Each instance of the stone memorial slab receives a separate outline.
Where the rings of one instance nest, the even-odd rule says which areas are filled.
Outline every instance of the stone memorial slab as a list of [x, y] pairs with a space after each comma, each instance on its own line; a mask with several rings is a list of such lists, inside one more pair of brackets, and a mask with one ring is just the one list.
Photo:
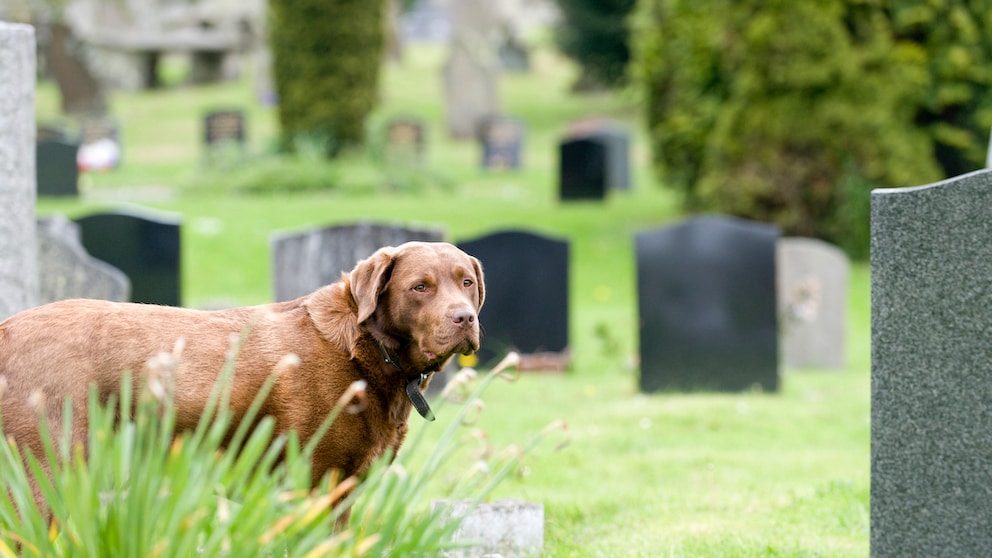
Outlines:
[[468, 548], [449, 551], [444, 554], [449, 558], [464, 558], [486, 556], [499, 556], [503, 558], [540, 556], [544, 546], [544, 507], [540, 504], [507, 499], [481, 503], [470, 501], [436, 501], [432, 503], [432, 511], [442, 513], [446, 521], [459, 517], [462, 521], [451, 537], [452, 542], [463, 544], [474, 544]]
[[792, 368], [839, 369], [845, 367], [845, 343], [847, 299], [850, 265], [848, 258], [840, 248], [821, 240], [810, 238], [781, 238], [777, 246], [777, 290], [781, 335], [783, 365]]
[[0, 85], [0, 151], [0, 320], [38, 304], [38, 282], [35, 219], [36, 190], [35, 179], [35, 111], [36, 41], [33, 26], [18, 24], [11, 24], [0, 21]]
[[49, 140], [44, 140], [36, 142], [36, 178], [38, 195], [45, 196], [78, 196], [78, 156], [79, 144], [73, 141]]
[[130, 281], [123, 272], [104, 262], [90, 257], [81, 244], [79, 226], [60, 215], [37, 219], [38, 262], [40, 290], [40, 304], [75, 298], [101, 299], [122, 302], [130, 299]]
[[522, 231], [502, 231], [458, 243], [459, 248], [482, 261], [486, 285], [486, 300], [479, 317], [483, 330], [482, 346], [477, 354], [482, 365], [493, 365], [511, 349], [527, 355], [542, 353], [565, 353], [568, 349], [569, 303], [569, 245], [567, 241]]
[[453, 27], [450, 54], [443, 69], [446, 123], [450, 136], [459, 139], [471, 139], [476, 133], [481, 120], [500, 111], [498, 83], [501, 70], [496, 47], [491, 38], [497, 22], [497, 4], [486, 0], [461, 0], [450, 5]]
[[303, 232], [274, 235], [270, 242], [272, 251], [274, 295], [276, 301], [291, 300], [309, 294], [317, 289], [340, 279], [342, 273], [351, 271], [357, 262], [370, 256], [378, 249], [387, 246], [396, 246], [409, 241], [442, 241], [445, 233], [439, 229], [405, 227], [385, 224], [357, 223], [309, 230]]
[[390, 120], [387, 124], [385, 143], [386, 162], [390, 165], [411, 166], [417, 166], [423, 163], [426, 146], [426, 126], [422, 120], [410, 117], [401, 117]]
[[522, 146], [524, 138], [524, 128], [521, 122], [513, 118], [502, 116], [485, 118], [479, 125], [479, 139], [482, 149], [482, 168], [489, 170], [496, 170], [519, 169], [522, 164]]
[[247, 137], [244, 111], [239, 110], [219, 110], [208, 113], [204, 118], [204, 142], [208, 147], [232, 144], [240, 148], [244, 146]]
[[990, 370], [992, 366], [992, 290], [989, 286], [992, 268], [992, 171], [983, 170], [920, 187], [874, 190], [871, 196], [871, 319], [872, 323], [871, 420], [871, 556], [876, 557], [935, 556], [985, 556], [992, 547], [992, 443], [992, 407], [990, 403]]
[[573, 123], [559, 146], [560, 155], [559, 196], [561, 200], [600, 200], [610, 191], [615, 190], [625, 191], [630, 189], [630, 133], [624, 126], [611, 120], [599, 118], [590, 118]]
[[175, 217], [156, 214], [131, 212], [109, 212], [90, 215], [77, 220], [81, 231], [82, 244], [90, 255], [111, 265], [125, 273], [131, 282], [131, 301], [176, 306], [181, 306], [181, 221]]
[[776, 226], [723, 216], [704, 216], [690, 219], [680, 224], [636, 235], [637, 274], [641, 369], [640, 387], [644, 392], [667, 391], [736, 391], [756, 389], [775, 392], [779, 387], [775, 275], [775, 248], [779, 233]]

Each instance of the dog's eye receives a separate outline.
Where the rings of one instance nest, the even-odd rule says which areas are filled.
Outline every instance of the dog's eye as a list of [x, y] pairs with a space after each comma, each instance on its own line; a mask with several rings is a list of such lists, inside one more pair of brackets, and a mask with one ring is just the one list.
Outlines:
[[417, 292], [425, 292], [427, 289], [426, 285], [422, 283], [420, 283], [413, 287], [413, 290]]
[[464, 279], [463, 282], [463, 286], [467, 288], [467, 287], [471, 287], [474, 283], [473, 280], [469, 279]]

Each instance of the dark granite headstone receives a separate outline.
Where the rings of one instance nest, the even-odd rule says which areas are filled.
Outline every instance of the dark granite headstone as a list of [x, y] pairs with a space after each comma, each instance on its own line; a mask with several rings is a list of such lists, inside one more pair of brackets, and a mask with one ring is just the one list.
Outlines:
[[426, 140], [425, 125], [420, 119], [405, 117], [391, 120], [387, 125], [385, 144], [386, 159], [387, 164], [409, 166], [419, 165], [423, 162]]
[[131, 301], [176, 306], [181, 305], [180, 220], [175, 219], [121, 212], [90, 215], [77, 220], [80, 226], [83, 246], [92, 257], [102, 260], [124, 272], [132, 282]]
[[383, 224], [359, 223], [315, 229], [298, 233], [273, 235], [270, 242], [272, 251], [274, 295], [276, 301], [291, 300], [309, 294], [321, 287], [339, 280], [343, 272], [350, 272], [359, 261], [372, 255], [377, 249], [387, 246], [397, 246], [409, 241], [443, 241], [445, 232], [438, 229], [410, 228]]
[[871, 509], [870, 548], [873, 557], [940, 556], [986, 556], [992, 548], [992, 387], [992, 288], [992, 170], [982, 170], [933, 184], [910, 188], [875, 190], [871, 196], [871, 319], [872, 323], [871, 374]]
[[594, 118], [582, 120], [571, 125], [566, 138], [560, 143], [560, 200], [602, 199], [610, 190], [630, 190], [630, 133], [621, 125], [608, 119]]
[[238, 110], [222, 110], [208, 113], [204, 119], [204, 141], [208, 147], [223, 144], [234, 144], [241, 148], [246, 142], [245, 112]]
[[49, 140], [44, 140], [36, 142], [36, 174], [38, 195], [47, 196], [78, 196], [78, 168], [77, 157], [79, 145], [71, 141]]
[[522, 165], [522, 147], [524, 136], [524, 127], [517, 119], [501, 116], [484, 119], [479, 127], [479, 138], [482, 148], [482, 168], [491, 170], [519, 169]]
[[480, 315], [483, 332], [482, 346], [478, 353], [481, 364], [493, 364], [511, 349], [525, 354], [544, 353], [561, 353], [568, 350], [569, 301], [569, 245], [566, 241], [520, 231], [505, 231], [458, 243], [459, 248], [482, 261], [486, 286], [486, 300]]
[[607, 147], [603, 141], [592, 138], [569, 139], [560, 144], [559, 192], [559, 198], [564, 201], [583, 200], [601, 200], [605, 197], [607, 185]]
[[757, 388], [774, 392], [779, 386], [775, 278], [775, 249], [779, 231], [775, 226], [722, 216], [696, 217], [678, 225], [638, 234], [636, 240], [638, 297], [639, 301], [641, 367], [640, 386], [644, 392], [695, 390], [737, 391]]

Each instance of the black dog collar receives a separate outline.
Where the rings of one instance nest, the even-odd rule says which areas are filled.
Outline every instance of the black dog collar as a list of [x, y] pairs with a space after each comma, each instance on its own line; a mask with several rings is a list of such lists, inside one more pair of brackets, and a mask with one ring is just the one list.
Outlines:
[[[428, 421], [434, 421], [436, 417], [432, 411], [426, 399], [420, 390], [420, 385], [431, 375], [428, 373], [422, 373], [412, 376], [406, 385], [406, 394], [416, 410], [422, 417]], [[383, 357], [385, 362], [402, 371], [398, 363], [399, 358], [395, 353], [386, 347], [381, 342], [375, 341]]]

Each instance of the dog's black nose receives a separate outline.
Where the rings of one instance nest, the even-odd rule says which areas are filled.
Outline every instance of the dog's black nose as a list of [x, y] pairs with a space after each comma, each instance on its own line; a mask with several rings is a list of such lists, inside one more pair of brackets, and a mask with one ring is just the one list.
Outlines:
[[475, 313], [471, 310], [467, 309], [460, 309], [454, 311], [451, 315], [452, 322], [459, 325], [466, 326], [471, 325], [475, 321], [476, 317]]

